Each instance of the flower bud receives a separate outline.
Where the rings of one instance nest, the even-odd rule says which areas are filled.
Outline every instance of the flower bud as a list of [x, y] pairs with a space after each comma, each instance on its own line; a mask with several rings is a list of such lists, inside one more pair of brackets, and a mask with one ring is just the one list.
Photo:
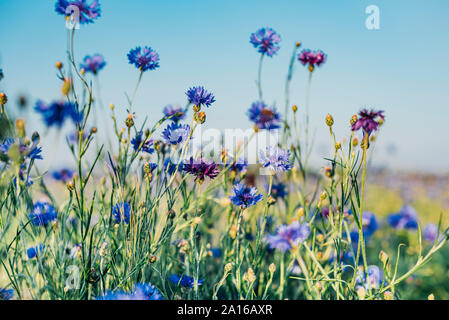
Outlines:
[[327, 126], [332, 127], [334, 123], [334, 120], [332, 116], [333, 115], [327, 114], [325, 121]]
[[6, 104], [8, 100], [6, 94], [3, 92], [1, 92], [0, 95], [0, 105], [2, 105]]
[[385, 252], [381, 250], [379, 254], [379, 259], [383, 262], [381, 263], [386, 264], [387, 261], [389, 257], [388, 256]]
[[292, 107], [293, 112], [296, 113], [298, 109], [297, 105], [295, 103]]
[[356, 137], [354, 137], [352, 141], [352, 146], [355, 147], [358, 145], [358, 138]]
[[391, 291], [387, 291], [385, 292], [384, 293], [384, 299], [387, 300], [393, 300], [394, 298], [394, 296], [392, 292]]
[[155, 263], [157, 259], [156, 260], [156, 256], [152, 255], [150, 258], [150, 263]]
[[296, 44], [296, 48], [299, 48], [301, 46], [301, 42], [299, 41], [297, 41]]
[[255, 133], [259, 132], [259, 127], [256, 125], [254, 125], [254, 131]]
[[20, 118], [16, 120], [16, 126], [17, 132], [19, 137], [24, 138], [25, 136], [25, 128], [24, 119]]
[[129, 128], [133, 127], [134, 125], [133, 115], [131, 114], [129, 114], [125, 122], [126, 126]]
[[308, 68], [309, 72], [313, 72], [315, 68], [314, 67], [314, 66], [310, 64]]
[[225, 272], [225, 273], [229, 273], [232, 269], [233, 267], [232, 263], [227, 263], [224, 268]]
[[434, 294], [430, 294], [428, 297], [428, 300], [434, 300], [435, 299]]
[[56, 63], [56, 68], [58, 69], [62, 69], [63, 65], [62, 62], [58, 61]]
[[114, 110], [115, 106], [114, 104], [110, 104], [110, 109], [113, 110]]
[[336, 151], [337, 150], [341, 149], [341, 142], [336, 142], [335, 147]]
[[325, 200], [327, 197], [327, 195], [325, 191], [323, 191], [320, 195], [320, 199], [323, 200]]
[[96, 127], [92, 127], [91, 132], [93, 134], [97, 133], [97, 128]]
[[195, 119], [198, 123], [203, 124], [206, 120], [206, 115], [204, 111], [203, 111], [196, 113], [194, 117], [195, 117]]
[[68, 95], [70, 92], [72, 84], [72, 78], [68, 77], [70, 78], [65, 79], [61, 88], [61, 91], [64, 96], [68, 96]]
[[196, 113], [200, 111], [201, 110], [201, 106], [199, 105], [194, 105], [193, 108], [194, 112]]
[[248, 268], [248, 271], [244, 274], [243, 279], [249, 283], [253, 283], [256, 279], [256, 276], [252, 268]]
[[271, 263], [269, 267], [269, 272], [272, 274], [274, 274], [275, 270], [276, 272], [276, 267], [274, 263]]
[[358, 118], [357, 119], [357, 115], [353, 115], [350, 120], [350, 124], [353, 125], [354, 125]]

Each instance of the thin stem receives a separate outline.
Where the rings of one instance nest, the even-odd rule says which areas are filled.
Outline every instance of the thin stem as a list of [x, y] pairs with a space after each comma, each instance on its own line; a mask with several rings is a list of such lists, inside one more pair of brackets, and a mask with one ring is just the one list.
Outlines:
[[261, 101], [263, 100], [262, 89], [261, 85], [261, 81], [262, 65], [264, 54], [261, 54], [260, 61], [259, 59], [258, 75], [258, 79], [257, 83], [258, 87], [259, 99]]

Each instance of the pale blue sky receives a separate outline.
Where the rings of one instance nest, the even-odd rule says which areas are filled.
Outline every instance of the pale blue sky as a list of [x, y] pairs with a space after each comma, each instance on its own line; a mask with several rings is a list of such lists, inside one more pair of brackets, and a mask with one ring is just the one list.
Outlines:
[[[358, 0], [287, 1], [241, 0], [191, 0], [187, 1], [101, 0], [102, 16], [93, 24], [81, 27], [76, 38], [76, 57], [79, 62], [85, 54], [102, 53], [109, 64], [100, 74], [103, 101], [107, 105], [113, 102], [124, 115], [126, 103], [124, 92], [132, 92], [139, 72], [127, 62], [126, 53], [137, 45], [149, 45], [160, 54], [160, 69], [145, 74], [135, 101], [135, 110], [140, 121], [147, 115], [151, 120], [159, 119], [163, 106], [169, 103], [185, 105], [185, 90], [192, 85], [203, 85], [215, 94], [217, 102], [208, 111], [207, 126], [221, 128], [245, 128], [251, 125], [244, 114], [257, 96], [255, 81], [259, 55], [249, 42], [249, 35], [261, 27], [272, 27], [282, 36], [281, 48], [277, 56], [265, 60], [263, 70], [263, 84], [264, 96], [270, 104], [276, 102], [280, 110], [284, 111], [284, 85], [287, 68], [294, 43], [300, 39], [304, 48], [323, 49], [328, 55], [328, 62], [314, 74], [312, 89], [311, 122], [316, 133], [315, 156], [317, 166], [322, 165], [321, 158], [327, 156], [328, 136], [323, 120], [328, 112], [334, 115], [337, 134], [342, 137], [348, 130], [348, 118], [364, 106], [385, 110], [386, 120], [377, 148], [376, 163], [398, 168], [449, 172], [449, 124], [449, 2], [445, 0], [414, 1]], [[57, 60], [66, 61], [66, 31], [63, 17], [54, 13], [54, 0], [0, 0], [0, 66], [7, 76], [0, 84], [0, 88], [13, 97], [23, 92], [27, 93], [33, 104], [39, 98], [49, 101], [59, 97], [59, 81], [55, 76], [54, 64]], [[291, 88], [291, 102], [304, 108], [307, 72], [298, 64]], [[380, 30], [370, 31], [365, 28], [365, 7], [376, 4], [380, 9]], [[51, 130], [43, 140], [46, 154], [54, 146], [58, 136]], [[39, 117], [30, 111], [28, 125], [44, 132]], [[393, 144], [396, 150], [394, 154], [387, 153]]]

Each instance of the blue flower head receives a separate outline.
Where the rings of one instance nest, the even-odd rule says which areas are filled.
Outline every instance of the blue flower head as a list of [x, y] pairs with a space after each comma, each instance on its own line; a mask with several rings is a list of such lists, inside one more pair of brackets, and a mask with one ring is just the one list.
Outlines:
[[14, 295], [14, 290], [12, 289], [6, 289], [0, 288], [0, 300], [9, 300], [13, 299]]
[[68, 118], [72, 119], [75, 124], [79, 123], [82, 120], [83, 116], [77, 109], [76, 105], [70, 102], [56, 101], [48, 105], [42, 101], [38, 100], [35, 106], [35, 111], [41, 114], [45, 123], [47, 127], [55, 126], [60, 128]]
[[153, 140], [149, 139], [145, 141], [143, 141], [143, 133], [144, 132], [140, 131], [136, 133], [136, 135], [131, 141], [133, 148], [137, 153], [140, 147], [140, 151], [152, 154], [155, 150], [153, 147]]
[[263, 101], [257, 101], [259, 102], [254, 102], [248, 112], [249, 119], [260, 129], [264, 129], [271, 130], [275, 129], [280, 128], [280, 124], [281, 120], [280, 115], [274, 107], [270, 109]]
[[260, 151], [260, 159], [259, 161], [263, 167], [275, 172], [283, 172], [288, 171], [292, 169], [292, 165], [290, 163], [290, 151], [282, 149], [276, 146], [277, 147], [267, 147], [266, 152]]
[[73, 14], [78, 16], [74, 17], [80, 20], [78, 21], [83, 24], [93, 23], [94, 20], [101, 16], [101, 10], [100, 5], [98, 0], [93, 0], [89, 5], [86, 0], [57, 0], [55, 6], [55, 11], [62, 15], [69, 16]]
[[32, 223], [36, 226], [47, 226], [51, 222], [57, 219], [58, 215], [58, 213], [56, 210], [50, 203], [42, 201], [39, 201], [34, 204], [33, 210], [29, 215], [29, 217]]
[[382, 283], [383, 277], [383, 273], [381, 269], [375, 265], [370, 265], [367, 270], [367, 274], [364, 274], [363, 271], [359, 270], [357, 274], [356, 283], [368, 290], [369, 289], [375, 289], [379, 288]]
[[174, 122], [177, 122], [185, 118], [185, 113], [183, 109], [179, 106], [173, 107], [172, 105], [168, 105], [164, 107], [163, 112], [166, 118], [167, 117], [171, 117], [170, 120]]
[[208, 107], [213, 103], [215, 102], [215, 98], [213, 94], [206, 91], [203, 86], [200, 86], [196, 87], [189, 88], [187, 92], [186, 92], [189, 102], [196, 106], [206, 105]]
[[277, 53], [280, 48], [278, 45], [281, 39], [279, 35], [271, 28], [262, 28], [250, 35], [250, 43], [253, 44], [254, 48], [258, 48], [258, 52], [265, 54], [270, 57]]
[[239, 159], [232, 162], [230, 166], [230, 170], [233, 171], [237, 172], [235, 173], [246, 171], [248, 166], [248, 162], [246, 158], [239, 158]]
[[80, 68], [85, 70], [85, 72], [89, 72], [95, 75], [102, 69], [105, 67], [106, 63], [103, 56], [99, 54], [94, 54], [96, 55], [90, 56], [88, 55], [84, 57], [83, 62], [84, 63], [80, 64]]
[[[178, 163], [173, 162], [170, 158], [167, 158], [164, 162], [163, 166], [164, 170], [165, 171], [170, 175], [172, 175], [176, 170], [177, 165], [178, 167]], [[178, 172], [179, 172], [182, 170], [183, 166], [183, 162], [182, 161], [179, 165]]]
[[117, 291], [112, 291], [110, 290], [105, 293], [107, 294], [97, 297], [96, 296], [96, 300], [163, 300], [162, 296], [157, 288], [149, 283], [147, 284], [143, 283], [139, 283], [135, 285], [133, 292]]
[[69, 182], [73, 177], [74, 173], [73, 170], [65, 168], [62, 169], [54, 172], [53, 173], [53, 178], [58, 181], [65, 183]]
[[123, 202], [121, 203], [117, 203], [112, 209], [112, 214], [114, 221], [118, 224], [119, 224], [123, 221], [128, 224], [129, 224], [131, 212], [131, 207], [129, 203], [127, 202]]
[[282, 198], [286, 197], [288, 193], [285, 184], [281, 182], [277, 183], [275, 183], [272, 185], [271, 192], [271, 196], [275, 198], [275, 199]]
[[418, 228], [418, 215], [415, 209], [411, 206], [405, 204], [398, 213], [389, 215], [387, 219], [389, 224], [394, 228], [399, 230], [403, 229], [412, 230]]
[[32, 259], [38, 256], [38, 255], [45, 247], [45, 245], [44, 244], [40, 244], [40, 245], [28, 248], [27, 251], [27, 253], [28, 259]]
[[167, 143], [174, 145], [180, 144], [184, 144], [188, 139], [191, 131], [190, 126], [187, 124], [184, 125], [173, 122], [166, 127], [162, 133], [162, 135], [165, 139]]
[[[189, 276], [183, 275], [179, 276], [175, 274], [172, 274], [169, 279], [172, 282], [177, 286], [179, 286], [187, 288], [193, 288], [195, 282], [194, 278]], [[197, 283], [198, 286], [202, 285], [204, 281], [205, 280], [198, 280]]]
[[233, 194], [229, 197], [233, 204], [237, 206], [240, 206], [245, 209], [260, 202], [263, 198], [263, 195], [258, 193], [256, 188], [248, 186], [241, 182], [235, 184], [232, 192]]
[[142, 49], [141, 47], [136, 47], [135, 49], [131, 49], [127, 56], [130, 64], [132, 64], [141, 71], [144, 72], [148, 70], [153, 70], [159, 67], [159, 55], [150, 47], [147, 46]]
[[281, 250], [282, 252], [286, 252], [286, 251], [298, 246], [301, 243], [306, 240], [310, 233], [310, 227], [305, 223], [302, 224], [297, 221], [293, 221], [290, 225], [282, 225], [279, 227], [274, 235], [267, 235], [266, 241], [268, 242], [269, 248]]

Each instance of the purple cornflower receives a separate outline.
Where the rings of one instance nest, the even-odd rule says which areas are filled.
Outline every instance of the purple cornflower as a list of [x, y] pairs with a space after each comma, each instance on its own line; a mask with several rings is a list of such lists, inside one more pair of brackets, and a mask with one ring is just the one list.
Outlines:
[[[98, 0], [93, 0], [89, 5], [86, 0], [57, 0], [55, 6], [55, 11], [62, 15], [69, 16], [73, 14], [76, 15], [80, 15], [74, 18], [79, 18], [79, 23], [84, 24], [93, 23], [94, 20], [101, 16], [101, 10], [100, 5]], [[77, 7], [77, 9], [74, 8]]]
[[433, 243], [436, 241], [438, 232], [438, 228], [437, 225], [433, 224], [429, 224], [425, 226], [423, 230], [423, 238], [427, 241], [431, 243]]
[[280, 250], [285, 253], [286, 251], [298, 246], [301, 243], [306, 240], [310, 233], [310, 227], [305, 223], [302, 224], [297, 221], [293, 221], [290, 225], [283, 225], [279, 226], [274, 235], [268, 235], [266, 239], [269, 245], [269, 249], [276, 249]]
[[418, 215], [415, 209], [411, 206], [405, 204], [398, 213], [389, 215], [387, 219], [389, 224], [394, 228], [399, 229], [397, 230], [404, 229], [418, 229]]
[[162, 135], [165, 139], [167, 143], [174, 145], [181, 144], [185, 143], [188, 139], [190, 135], [191, 130], [189, 125], [187, 124], [184, 125], [173, 122], [166, 127], [162, 133]]
[[[76, 130], [75, 131], [71, 133], [67, 136], [67, 140], [72, 143], [78, 143], [79, 141], [79, 137], [80, 131]], [[84, 140], [88, 137], [88, 133], [85, 129], [82, 133], [82, 142], [86, 141]]]
[[[0, 288], [0, 301], [3, 300], [9, 300], [13, 299], [14, 295], [14, 290], [12, 289], [8, 289]], [[0, 70], [1, 72], [1, 68]]]
[[170, 120], [174, 122], [177, 122], [183, 119], [184, 119], [185, 115], [184, 109], [179, 106], [173, 107], [172, 105], [168, 105], [164, 107], [163, 112], [166, 118], [167, 117], [171, 117]]
[[65, 183], [69, 182], [73, 177], [74, 173], [73, 170], [65, 168], [62, 169], [53, 173], [53, 177], [54, 179], [62, 182]]
[[316, 51], [312, 51], [309, 49], [305, 49], [298, 55], [298, 59], [301, 63], [301, 64], [305, 66], [308, 65], [310, 71], [312, 72], [317, 65], [319, 67], [326, 62], [327, 56], [324, 52], [320, 50]]
[[0, 159], [6, 163], [9, 159], [8, 153], [12, 145], [17, 145], [21, 156], [23, 157], [23, 159], [27, 158], [31, 160], [42, 160], [43, 158], [41, 154], [42, 148], [38, 146], [39, 142], [39, 138], [36, 132], [37, 138], [33, 138], [31, 146], [26, 144], [20, 139], [15, 140], [15, 139], [7, 137], [0, 143]]
[[381, 269], [375, 265], [371, 265], [367, 267], [367, 272], [366, 276], [360, 269], [357, 273], [356, 283], [358, 283], [358, 284], [366, 289], [375, 289], [379, 288], [382, 283], [383, 279], [383, 273]]
[[245, 209], [260, 202], [263, 198], [263, 195], [258, 193], [256, 188], [248, 186], [241, 182], [235, 184], [232, 191], [232, 195], [229, 197], [234, 205], [239, 206]]
[[134, 64], [136, 68], [143, 72], [149, 70], [153, 70], [159, 67], [159, 55], [150, 47], [144, 47], [143, 50], [140, 46], [133, 49], [131, 49], [127, 56], [130, 64]]
[[133, 292], [117, 291], [107, 291], [105, 295], [97, 297], [96, 300], [163, 300], [162, 296], [157, 288], [150, 283], [146, 284], [147, 283], [139, 283], [135, 285]]
[[143, 141], [143, 133], [144, 132], [141, 131], [137, 132], [135, 137], [131, 140], [131, 144], [133, 145], [133, 148], [136, 152], [139, 151], [145, 152], [151, 154], [156, 150], [153, 147], [153, 140], [149, 139], [150, 140]]
[[35, 203], [33, 207], [33, 212], [29, 213], [29, 217], [32, 223], [36, 226], [47, 226], [51, 222], [57, 219], [58, 215], [58, 213], [56, 210], [50, 203], [42, 201], [39, 201]]
[[76, 105], [74, 103], [59, 101], [55, 101], [48, 105], [39, 99], [36, 104], [35, 109], [37, 112], [42, 114], [45, 123], [47, 127], [56, 126], [60, 128], [63, 124], [67, 118], [71, 118], [75, 124], [80, 122], [83, 116], [77, 109]]
[[80, 68], [84, 69], [85, 71], [86, 72], [90, 72], [95, 75], [98, 74], [96, 73], [105, 67], [106, 63], [103, 56], [99, 54], [94, 54], [96, 55], [90, 56], [88, 55], [84, 57], [83, 61], [84, 62], [80, 64]]
[[195, 181], [200, 182], [200, 183], [204, 181], [206, 176], [212, 179], [217, 176], [219, 172], [217, 163], [211, 162], [205, 162], [202, 158], [198, 161], [194, 161], [193, 157], [191, 157], [188, 163], [184, 164], [183, 170], [195, 176], [196, 176]]
[[281, 119], [279, 114], [274, 107], [270, 108], [262, 101], [258, 101], [253, 103], [247, 113], [249, 117], [250, 121], [254, 122], [256, 126], [260, 129], [265, 129], [270, 130], [279, 128]]
[[363, 129], [364, 133], [368, 134], [368, 136], [373, 132], [371, 131], [376, 131], [378, 130], [379, 122], [378, 118], [382, 120], [383, 121], [385, 117], [384, 118], [383, 112], [385, 111], [377, 111], [364, 109], [359, 112], [359, 116], [352, 126], [352, 130], [355, 131], [359, 130], [361, 128]]
[[38, 255], [45, 247], [45, 245], [44, 244], [40, 244], [40, 245], [28, 248], [27, 251], [27, 253], [28, 259], [32, 259], [38, 256]]
[[250, 39], [250, 43], [253, 44], [254, 48], [258, 48], [259, 53], [265, 54], [270, 57], [277, 53], [280, 48], [278, 45], [281, 39], [279, 35], [271, 28], [261, 28], [256, 32], [251, 34]]
[[115, 223], [119, 224], [123, 221], [127, 224], [129, 224], [131, 213], [131, 207], [129, 203], [127, 202], [123, 202], [121, 203], [117, 203], [112, 209], [112, 215], [115, 222]]
[[215, 102], [215, 98], [213, 94], [206, 91], [203, 86], [197, 86], [199, 87], [195, 87], [189, 88], [186, 94], [188, 98], [189, 102], [196, 106], [206, 105], [208, 107], [213, 103]]
[[236, 173], [244, 171], [246, 171], [248, 166], [248, 162], [247, 159], [243, 158], [239, 158], [241, 159], [235, 160], [233, 161], [230, 166], [230, 170], [236, 172]]
[[278, 198], [282, 198], [286, 197], [288, 193], [285, 184], [281, 182], [277, 183], [276, 185], [276, 183], [272, 185], [271, 192], [271, 196], [276, 199]]
[[193, 288], [195, 284], [195, 281], [198, 286], [199, 286], [203, 284], [204, 280], [198, 279], [197, 281], [192, 277], [184, 275], [179, 276], [175, 274], [172, 274], [169, 279], [172, 282], [177, 286], [179, 286], [187, 288]]
[[266, 152], [260, 151], [260, 158], [259, 162], [261, 163], [264, 168], [267, 168], [275, 172], [283, 172], [288, 171], [292, 169], [292, 165], [290, 163], [290, 150], [284, 150], [276, 146], [277, 147], [267, 147]]

